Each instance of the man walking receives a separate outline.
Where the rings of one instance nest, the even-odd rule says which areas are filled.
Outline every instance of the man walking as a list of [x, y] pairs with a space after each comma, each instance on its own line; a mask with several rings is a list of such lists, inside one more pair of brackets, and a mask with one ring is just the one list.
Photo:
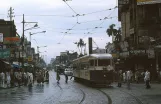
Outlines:
[[145, 72], [145, 76], [144, 78], [146, 85], [147, 90], [148, 89], [151, 88], [150, 83], [150, 72], [148, 70]]
[[130, 89], [130, 85], [131, 77], [131, 70], [128, 70], [127, 73], [127, 85], [128, 89]]
[[60, 76], [58, 71], [57, 70], [56, 76], [57, 84], [59, 84]]

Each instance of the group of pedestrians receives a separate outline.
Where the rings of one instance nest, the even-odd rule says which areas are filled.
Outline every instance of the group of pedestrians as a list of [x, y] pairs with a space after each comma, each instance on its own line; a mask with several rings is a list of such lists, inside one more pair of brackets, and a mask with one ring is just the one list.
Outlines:
[[137, 69], [135, 73], [134, 73], [130, 70], [124, 72], [121, 70], [119, 70], [118, 75], [118, 87], [121, 87], [122, 83], [122, 79], [124, 83], [127, 83], [127, 88], [130, 89], [130, 84], [133, 80], [133, 77], [137, 84], [139, 82], [140, 74], [143, 76], [144, 76], [144, 81], [147, 89], [151, 88], [150, 83], [150, 73], [147, 69], [146, 72], [142, 73], [139, 73], [139, 71]]
[[32, 87], [33, 81], [33, 74], [29, 72], [22, 72], [22, 70], [16, 70], [14, 71], [13, 70], [9, 71], [3, 72], [4, 71], [0, 72], [0, 87], [5, 88], [13, 87], [18, 86], [19, 86], [19, 87], [23, 85], [26, 86], [31, 85]]
[[36, 73], [36, 79], [38, 84], [43, 84], [45, 82], [49, 82], [49, 74], [48, 70], [38, 70]]
[[[58, 71], [57, 70], [56, 75], [57, 84], [59, 84], [60, 78], [60, 72]], [[68, 77], [69, 77], [67, 73], [64, 73], [65, 79], [65, 83], [68, 83]], [[73, 76], [72, 77], [71, 75], [70, 80], [72, 80]]]

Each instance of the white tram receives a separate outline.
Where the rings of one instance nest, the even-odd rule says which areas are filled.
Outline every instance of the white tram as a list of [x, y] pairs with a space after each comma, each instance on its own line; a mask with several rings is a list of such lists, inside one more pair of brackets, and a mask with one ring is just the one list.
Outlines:
[[74, 60], [73, 61], [73, 75], [76, 81], [79, 81], [87, 83], [92, 85], [99, 84], [109, 85], [110, 84], [113, 82], [113, 69], [114, 71], [113, 64], [113, 58], [111, 54], [89, 54], [91, 55], [87, 55]]

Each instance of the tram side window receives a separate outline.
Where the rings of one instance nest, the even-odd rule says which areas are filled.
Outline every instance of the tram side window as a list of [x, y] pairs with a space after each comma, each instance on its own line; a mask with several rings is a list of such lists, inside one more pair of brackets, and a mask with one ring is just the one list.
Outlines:
[[81, 65], [81, 69], [84, 70], [88, 69], [89, 65], [88, 63], [82, 63]]
[[98, 62], [98, 66], [106, 66], [110, 65], [110, 60], [104, 59], [99, 59]]
[[[90, 66], [97, 66], [97, 61], [95, 60], [90, 60]], [[94, 61], [95, 61], [95, 62], [94, 63]]]

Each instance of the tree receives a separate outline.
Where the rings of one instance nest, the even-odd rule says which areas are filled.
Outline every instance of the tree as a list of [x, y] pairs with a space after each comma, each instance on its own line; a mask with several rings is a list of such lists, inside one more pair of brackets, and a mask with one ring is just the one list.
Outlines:
[[[109, 37], [112, 36], [112, 41], [115, 42], [113, 41], [117, 42], [120, 42], [121, 40], [121, 28], [117, 29], [119, 30], [115, 29], [115, 24], [111, 24], [107, 30], [106, 31], [106, 32]], [[115, 35], [115, 39], [114, 41], [114, 37]]]
[[120, 27], [117, 31], [117, 33], [115, 39], [116, 42], [120, 42], [121, 40], [121, 29]]
[[117, 29], [113, 28], [115, 27], [115, 24], [111, 24], [107, 30], [106, 29], [106, 33], [107, 33], [109, 37], [112, 36], [112, 41], [114, 41], [113, 37], [117, 35]]
[[85, 47], [86, 44], [84, 43], [83, 39], [80, 39], [79, 42], [74, 43], [77, 44], [78, 49], [80, 50], [80, 54], [82, 55], [82, 51], [83, 47]]

